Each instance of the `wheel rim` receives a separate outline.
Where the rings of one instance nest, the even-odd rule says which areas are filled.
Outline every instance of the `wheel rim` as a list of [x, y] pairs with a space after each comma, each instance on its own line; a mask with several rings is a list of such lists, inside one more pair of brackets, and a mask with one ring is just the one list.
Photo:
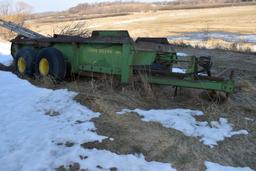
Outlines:
[[41, 75], [46, 76], [48, 75], [49, 71], [49, 63], [47, 59], [46, 58], [42, 58], [39, 63], [39, 71]]
[[24, 58], [22, 57], [21, 56], [18, 60], [17, 65], [18, 65], [18, 69], [19, 73], [20, 73], [24, 74], [26, 69], [26, 62]]

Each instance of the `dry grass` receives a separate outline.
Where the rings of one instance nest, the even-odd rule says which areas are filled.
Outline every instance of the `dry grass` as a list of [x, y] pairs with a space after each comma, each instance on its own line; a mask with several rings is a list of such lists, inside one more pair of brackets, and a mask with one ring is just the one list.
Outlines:
[[25, 79], [33, 80], [39, 84], [37, 85], [43, 85], [44, 87], [51, 88], [55, 88], [58, 83], [59, 83], [54, 77], [49, 75], [50, 76], [41, 76], [35, 75], [34, 77], [28, 78], [26, 77]]
[[[24, 26], [25, 22], [26, 15], [24, 14], [11, 14], [13, 15], [8, 15], [0, 16], [0, 18], [6, 21], [10, 21], [13, 22], [22, 26]], [[13, 32], [4, 28], [0, 27], [0, 37], [4, 39], [5, 40], [9, 40], [15, 37], [16, 33]]]
[[256, 89], [256, 88], [250, 81], [246, 80], [243, 80], [239, 81], [238, 85], [238, 89], [246, 92], [250, 92], [254, 91], [255, 93]]
[[155, 93], [152, 88], [152, 85], [149, 83], [148, 78], [149, 76], [146, 74], [138, 73], [139, 75], [139, 79], [141, 83], [141, 87], [144, 93], [143, 92], [144, 96], [145, 97], [152, 98], [152, 100], [155, 96]]
[[197, 48], [216, 49], [220, 49], [236, 51], [245, 52], [256, 52], [256, 45], [251, 43], [239, 42], [228, 42], [223, 40], [217, 39], [209, 39], [207, 40], [202, 41], [200, 40], [182, 40], [168, 41], [172, 44], [178, 45], [181, 46], [191, 46]]
[[60, 30], [58, 34], [64, 35], [75, 36], [85, 37], [89, 37], [91, 33], [90, 32], [87, 27], [84, 27], [87, 25], [86, 22], [77, 22], [79, 23], [68, 24], [63, 26], [57, 29]]

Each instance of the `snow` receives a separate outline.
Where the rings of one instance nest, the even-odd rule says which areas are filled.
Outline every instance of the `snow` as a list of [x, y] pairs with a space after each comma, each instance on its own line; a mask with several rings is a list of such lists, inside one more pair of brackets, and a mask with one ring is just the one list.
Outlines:
[[250, 121], [254, 121], [254, 119], [247, 117], [245, 117], [245, 120]]
[[175, 67], [171, 68], [173, 73], [186, 73], [186, 69], [178, 68]]
[[[94, 124], [90, 121], [92, 118], [100, 116], [100, 113], [94, 112], [83, 106], [72, 99], [78, 94], [65, 89], [53, 90], [35, 87], [25, 80], [21, 80], [16, 76], [11, 73], [0, 71], [0, 97], [1, 101], [0, 105], [0, 109], [5, 109], [0, 111], [0, 170], [6, 170], [11, 171], [20, 170], [24, 171], [41, 170], [52, 170], [61, 165], [72, 162], [79, 162], [81, 166], [93, 170], [97, 170], [97, 165], [101, 165], [104, 168], [116, 167], [122, 170], [173, 170], [170, 164], [155, 162], [147, 162], [142, 155], [138, 156], [130, 155], [119, 155], [103, 150], [85, 150], [80, 147], [80, 143], [95, 141], [101, 141], [107, 137], [97, 135]], [[66, 147], [62, 145], [56, 145], [59, 143], [64, 143], [69, 142], [75, 143], [73, 147]], [[80, 155], [89, 156], [86, 160], [81, 161]]]
[[10, 55], [11, 43], [6, 43], [0, 42], [0, 63], [7, 66], [11, 65], [11, 64], [13, 60], [12, 56]]
[[[150, 171], [148, 170], [157, 171], [159, 170], [164, 171], [176, 171], [176, 169], [170, 168], [170, 164], [164, 164], [157, 162], [146, 162], [143, 156], [141, 155], [137, 156], [131, 155], [120, 155], [114, 154], [108, 151], [102, 150], [103, 151], [95, 150], [96, 149], [88, 151], [85, 153], [88, 157], [88, 161], [87, 159], [85, 163], [83, 163], [82, 167], [86, 167], [90, 170], [95, 170], [95, 166], [99, 165], [103, 167], [102, 171], [103, 170], [110, 170], [108, 169], [112, 167], [116, 167], [121, 171]], [[90, 167], [91, 164], [94, 167]], [[102, 169], [97, 169], [100, 170]]]
[[[93, 112], [74, 101], [73, 99], [77, 94], [64, 89], [55, 91], [47, 89], [39, 88], [33, 86], [26, 81], [20, 79], [11, 73], [5, 72], [0, 72], [0, 82], [2, 83], [0, 86], [0, 97], [1, 101], [0, 105], [0, 109], [5, 109], [0, 112], [1, 121], [0, 119], [0, 133], [0, 170], [20, 170], [19, 167], [23, 170], [37, 170], [47, 166], [58, 167], [54, 163], [59, 161], [60, 163], [64, 160], [72, 160], [69, 156], [69, 150], [63, 150], [59, 151], [55, 143], [64, 142], [73, 142], [78, 145], [81, 143], [98, 140], [100, 141], [106, 137], [100, 136], [93, 132], [95, 129], [94, 124], [88, 120], [100, 115], [99, 113]], [[51, 112], [52, 111], [61, 115], [56, 116], [47, 116], [46, 114]], [[76, 124], [77, 120], [86, 121], [85, 123], [80, 124]], [[55, 158], [58, 160], [53, 160]]]
[[[174, 68], [171, 68], [171, 72], [176, 73], [184, 73], [182, 74], [186, 73], [186, 69], [176, 67], [172, 67]], [[180, 52], [177, 52], [177, 56], [180, 57], [185, 57], [190, 56], [186, 53]]]
[[220, 118], [219, 121], [213, 121], [209, 123], [205, 121], [203, 122], [196, 121], [195, 116], [200, 116], [204, 115], [203, 112], [197, 110], [183, 109], [158, 110], [153, 109], [151, 110], [146, 110], [136, 109], [134, 110], [124, 109], [120, 112], [117, 112], [117, 114], [124, 114], [130, 112], [134, 112], [138, 114], [143, 117], [142, 120], [148, 122], [152, 121], [161, 123], [164, 127], [168, 128], [172, 128], [178, 130], [182, 132], [187, 136], [200, 137], [200, 141], [212, 148], [220, 141], [223, 141], [227, 137], [231, 137], [234, 135], [245, 134], [249, 133], [245, 130], [233, 131], [232, 125], [228, 123], [227, 119], [223, 118]]
[[5, 55], [9, 55], [10, 54], [11, 44], [10, 42], [0, 42], [0, 53]]
[[248, 167], [237, 167], [223, 166], [219, 164], [210, 162], [209, 161], [205, 161], [206, 171], [254, 171]]
[[177, 56], [181, 57], [185, 57], [190, 56], [186, 53], [180, 52], [177, 52]]
[[168, 39], [171, 40], [201, 40], [201, 41], [209, 39], [218, 39], [230, 42], [240, 42], [256, 44], [256, 35], [254, 34], [242, 34], [226, 32], [187, 32], [189, 33], [184, 33], [180, 35], [168, 36]]

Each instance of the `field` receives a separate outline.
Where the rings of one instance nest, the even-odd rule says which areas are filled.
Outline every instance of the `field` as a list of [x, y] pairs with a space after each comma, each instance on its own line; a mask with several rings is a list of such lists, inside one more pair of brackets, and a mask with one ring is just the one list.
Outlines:
[[[43, 18], [27, 21], [28, 25], [34, 30], [47, 35], [58, 34], [63, 27], [81, 22], [85, 24], [84, 28], [88, 28], [89, 31], [98, 30], [128, 30], [132, 38], [143, 37], [150, 37], [155, 36], [155, 37], [181, 36], [185, 33], [202, 33], [207, 36], [211, 32], [222, 33], [227, 37], [230, 32], [236, 34], [237, 39], [234, 41], [228, 41], [221, 36], [221, 38], [216, 38], [208, 37], [202, 41], [192, 39], [188, 40], [173, 40], [170, 38], [170, 42], [176, 44], [182, 44], [210, 48], [218, 48], [242, 51], [256, 51], [255, 41], [256, 23], [256, 5], [252, 5], [250, 6], [240, 6], [216, 8], [173, 10], [154, 11], [137, 13], [115, 14], [117, 16], [111, 17], [106, 17], [98, 18], [102, 15], [86, 15], [85, 18], [90, 18], [85, 20], [80, 16], [72, 16], [72, 21], [63, 21], [53, 16], [48, 16], [47, 18]], [[244, 37], [248, 34], [253, 37], [254, 43], [248, 42]], [[62, 19], [69, 15], [64, 13]]]
[[[140, 13], [136, 13], [128, 15], [122, 16], [99, 18], [86, 20], [87, 25], [84, 27], [87, 27], [91, 30], [118, 29], [118, 30], [122, 29], [129, 30], [132, 37], [145, 36], [167, 36], [179, 33], [186, 32], [214, 31], [219, 31], [240, 33], [247, 34], [252, 33], [253, 35], [256, 31], [256, 6], [239, 6], [237, 7], [229, 7], [215, 8], [199, 9], [160, 11], [154, 12]], [[55, 21], [55, 23], [46, 23], [38, 21], [31, 20], [30, 23], [32, 29], [39, 32], [46, 34], [52, 34], [54, 30], [57, 31], [60, 26], [72, 23], [73, 22], [61, 22]], [[79, 20], [74, 22], [84, 21], [83, 20]]]
[[[234, 79], [236, 83], [235, 93], [225, 100], [221, 98], [217, 101], [209, 101], [206, 91], [181, 88], [177, 96], [173, 97], [174, 87], [150, 85], [134, 82], [128, 85], [122, 85], [111, 76], [106, 76], [100, 79], [93, 79], [85, 77], [79, 77], [56, 84], [47, 79], [18, 78], [9, 66], [12, 61], [8, 43], [0, 43], [0, 71], [0, 93], [0, 109], [5, 109], [0, 112], [0, 170], [14, 171], [19, 170], [25, 171], [34, 170], [81, 171], [87, 170], [134, 171], [140, 170], [153, 171], [163, 170], [176, 171], [216, 171], [220, 170], [241, 171], [251, 171], [256, 170], [256, 107], [256, 55], [252, 51], [256, 44], [254, 40], [256, 32], [256, 6], [238, 6], [232, 7], [180, 10], [171, 10], [131, 14], [119, 16], [87, 19], [85, 27], [91, 30], [120, 29], [128, 30], [133, 38], [141, 36], [175, 36], [182, 37], [184, 33], [204, 33], [211, 36], [210, 32], [227, 34], [229, 39], [204, 40], [170, 41], [181, 45], [173, 45], [174, 50], [184, 55], [212, 56], [213, 64], [213, 75], [229, 77], [230, 71], [234, 70]], [[53, 23], [42, 19], [38, 20], [33, 19], [26, 22], [33, 30], [46, 35], [56, 33], [65, 25], [85, 21], [81, 20], [70, 22], [57, 21]], [[250, 50], [242, 51], [233, 47], [234, 43], [249, 46]], [[235, 35], [249, 35], [248, 39], [237, 40]], [[185, 42], [194, 46], [184, 46]], [[211, 41], [218, 41], [211, 44], [206, 45]], [[233, 35], [234, 39], [230, 40]], [[235, 33], [231, 35], [227, 33]]]

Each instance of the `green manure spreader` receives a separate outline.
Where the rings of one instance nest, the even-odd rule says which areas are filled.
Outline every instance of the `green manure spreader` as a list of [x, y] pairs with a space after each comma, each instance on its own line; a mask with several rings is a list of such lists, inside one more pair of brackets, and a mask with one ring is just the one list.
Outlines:
[[[179, 57], [168, 42], [167, 38], [139, 38], [135, 41], [130, 37], [128, 31], [93, 31], [91, 37], [86, 38], [77, 36], [55, 35], [52, 37], [47, 37], [15, 24], [15, 23], [0, 20], [0, 25], [19, 34], [12, 40], [11, 53], [14, 59], [17, 73], [21, 75], [37, 75], [43, 77], [50, 76], [60, 81], [64, 80], [68, 74], [79, 74], [90, 75], [93, 73], [98, 75], [105, 74], [113, 75], [123, 83], [127, 84], [131, 79], [139, 74], [145, 75], [145, 77], [149, 83], [153, 84], [168, 85], [176, 87], [182, 87], [220, 91], [233, 94], [235, 85], [233, 80], [220, 78], [212, 76], [210, 71], [212, 65], [211, 58], [206, 56], [198, 57], [193, 56], [187, 57]], [[187, 66], [183, 71], [176, 72], [178, 66]]]

